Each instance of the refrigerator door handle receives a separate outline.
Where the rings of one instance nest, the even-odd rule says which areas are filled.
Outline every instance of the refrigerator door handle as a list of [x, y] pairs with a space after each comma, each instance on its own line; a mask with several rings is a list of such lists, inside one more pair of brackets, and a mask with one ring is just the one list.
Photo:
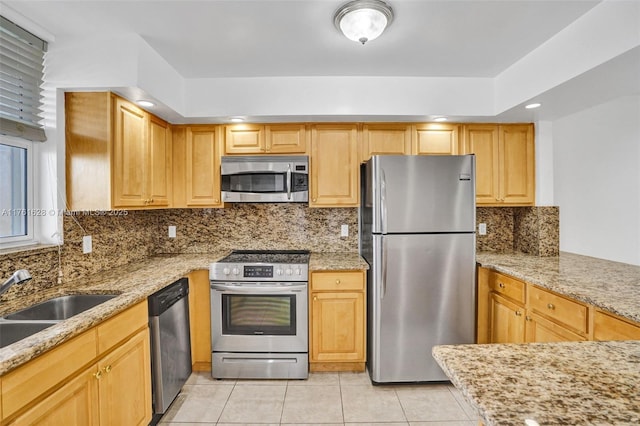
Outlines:
[[387, 273], [387, 245], [386, 238], [381, 238], [382, 245], [381, 274], [381, 288], [380, 299], [383, 300], [386, 293]]
[[387, 229], [387, 213], [386, 190], [386, 176], [384, 170], [380, 168], [380, 205], [381, 227], [381, 233], [386, 235]]

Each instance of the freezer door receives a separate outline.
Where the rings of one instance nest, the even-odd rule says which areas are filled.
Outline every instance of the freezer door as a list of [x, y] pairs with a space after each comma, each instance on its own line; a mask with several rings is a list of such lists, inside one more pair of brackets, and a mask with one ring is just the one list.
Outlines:
[[368, 277], [368, 367], [372, 382], [378, 383], [440, 381], [448, 379], [432, 357], [431, 353], [433, 345], [473, 343], [475, 339], [475, 234], [435, 234], [431, 235], [377, 235], [373, 237], [373, 261]]
[[367, 187], [363, 193], [363, 208], [372, 208], [372, 233], [474, 232], [475, 226], [475, 159], [474, 155], [448, 156], [397, 156], [374, 156], [366, 165], [366, 174], [364, 178]]

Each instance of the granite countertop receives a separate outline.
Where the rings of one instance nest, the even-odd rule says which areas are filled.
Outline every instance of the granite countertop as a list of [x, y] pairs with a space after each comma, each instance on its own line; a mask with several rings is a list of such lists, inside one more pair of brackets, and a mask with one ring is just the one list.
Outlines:
[[640, 266], [616, 262], [585, 256], [562, 252], [556, 257], [541, 257], [519, 253], [499, 253], [479, 252], [476, 257], [477, 262], [483, 266], [570, 297], [640, 323]]
[[438, 346], [433, 349], [434, 357], [454, 384], [477, 411], [487, 426], [498, 425], [536, 425], [524, 422], [529, 419], [540, 425], [575, 424], [640, 425], [640, 341], [600, 342], [580, 342]]
[[[13, 312], [57, 296], [75, 294], [116, 294], [119, 296], [6, 347], [0, 349], [0, 376], [21, 365], [44, 352], [95, 326], [106, 319], [145, 299], [150, 295], [193, 271], [209, 269], [209, 265], [227, 255], [228, 251], [203, 254], [184, 254], [158, 255], [139, 262], [105, 271], [34, 294], [27, 294], [0, 304], [0, 316]], [[356, 253], [311, 253], [309, 270], [343, 270], [368, 269], [368, 264]]]

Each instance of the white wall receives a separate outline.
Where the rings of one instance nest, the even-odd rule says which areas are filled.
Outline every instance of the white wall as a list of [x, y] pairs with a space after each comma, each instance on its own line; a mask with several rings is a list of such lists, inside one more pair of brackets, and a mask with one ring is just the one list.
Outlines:
[[640, 95], [623, 97], [571, 115], [553, 122], [554, 170], [554, 201], [560, 208], [560, 250], [632, 264], [640, 265]]

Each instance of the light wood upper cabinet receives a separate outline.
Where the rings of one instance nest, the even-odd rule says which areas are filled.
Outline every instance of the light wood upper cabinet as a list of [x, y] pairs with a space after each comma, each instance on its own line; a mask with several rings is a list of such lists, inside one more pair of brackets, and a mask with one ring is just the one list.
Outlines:
[[535, 200], [535, 166], [533, 125], [527, 124], [504, 125], [486, 124], [468, 124], [463, 126], [464, 153], [473, 153], [476, 157], [476, 200], [478, 205], [533, 205]]
[[359, 202], [359, 185], [360, 163], [358, 153], [358, 133], [356, 124], [319, 124], [312, 127], [310, 165], [310, 207], [357, 207]]
[[425, 123], [423, 124], [417, 124], [413, 126], [412, 150], [412, 154], [419, 155], [454, 155], [459, 153], [459, 140], [458, 136], [459, 130], [459, 125], [455, 124], [439, 123]]
[[380, 155], [384, 154], [399, 155], [407, 155], [411, 154], [411, 138], [412, 136], [411, 125], [407, 124], [385, 123], [377, 124], [364, 124], [362, 130], [362, 156], [361, 161], [365, 162], [370, 159], [372, 155]]
[[310, 371], [364, 371], [365, 355], [366, 316], [365, 303], [365, 271], [320, 271], [311, 273], [310, 284], [310, 334]]
[[173, 207], [179, 208], [192, 207], [222, 207], [220, 183], [221, 135], [222, 127], [216, 126], [176, 126], [173, 130]]
[[74, 93], [70, 92], [65, 94], [67, 201], [69, 210], [110, 210], [116, 208], [131, 208], [136, 209], [168, 207], [171, 197], [171, 136], [168, 124], [116, 95], [106, 92], [88, 92]]
[[306, 126], [303, 124], [278, 124], [268, 125], [246, 124], [239, 124], [226, 126], [225, 135], [225, 154], [304, 154], [307, 150], [307, 137]]

